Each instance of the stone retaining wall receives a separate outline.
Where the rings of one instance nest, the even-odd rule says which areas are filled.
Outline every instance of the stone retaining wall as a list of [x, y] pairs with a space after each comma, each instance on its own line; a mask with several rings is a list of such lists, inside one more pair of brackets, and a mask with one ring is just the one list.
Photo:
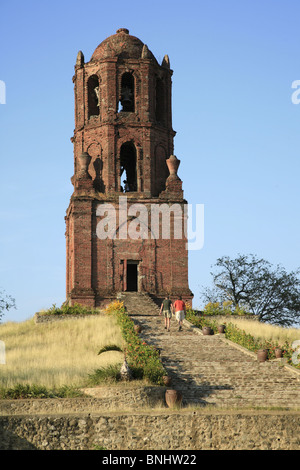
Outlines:
[[[300, 450], [299, 427], [300, 423], [298, 371], [292, 374], [276, 362], [259, 364], [252, 353], [218, 335], [207, 337], [201, 335], [201, 331], [185, 322], [185, 332], [178, 332], [174, 321], [171, 328], [171, 335], [166, 334], [161, 324], [161, 318], [152, 314], [153, 306], [141, 305], [142, 315], [135, 317], [143, 326], [142, 334], [145, 341], [161, 349], [162, 359], [172, 377], [172, 386], [182, 392], [187, 405], [178, 411], [167, 409], [164, 402], [164, 387], [120, 388], [101, 387], [89, 390], [87, 398], [28, 400], [0, 400], [0, 450], [36, 449], [55, 450], [84, 450], [102, 448], [113, 451], [118, 450], [250, 450]], [[60, 320], [64, 317], [41, 318], [43, 321]], [[205, 407], [199, 409], [190, 405], [200, 403]], [[271, 411], [276, 406], [287, 411]], [[257, 412], [259, 406], [264, 408]]]
[[103, 316], [105, 315], [103, 311], [99, 310], [99, 313], [87, 314], [56, 314], [58, 315], [52, 314], [45, 314], [37, 312], [34, 316], [34, 322], [37, 323], [47, 323], [55, 321], [60, 321], [65, 320], [76, 319], [85, 318], [89, 316]]
[[300, 413], [294, 412], [211, 412], [191, 411], [171, 412], [155, 412], [145, 413], [109, 413], [38, 416], [0, 416], [0, 450], [24, 450], [28, 449], [51, 450], [90, 450], [101, 448], [108, 450], [165, 450], [169, 451], [184, 450], [300, 450], [299, 428], [300, 424]]
[[136, 387], [128, 385], [128, 387], [124, 386], [115, 387], [101, 386], [92, 388], [82, 389], [87, 396], [86, 397], [70, 398], [12, 399], [4, 399], [0, 400], [0, 416], [7, 415], [55, 414], [60, 413], [83, 413], [88, 410], [91, 414], [103, 410], [120, 410], [125, 411], [165, 406], [165, 387], [155, 386]]

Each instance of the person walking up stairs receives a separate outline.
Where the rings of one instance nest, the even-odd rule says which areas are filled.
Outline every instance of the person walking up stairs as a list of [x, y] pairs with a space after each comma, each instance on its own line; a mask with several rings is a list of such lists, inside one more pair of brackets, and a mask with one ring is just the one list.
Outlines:
[[178, 331], [181, 331], [182, 329], [183, 320], [184, 320], [186, 313], [186, 309], [185, 302], [183, 301], [181, 296], [179, 296], [178, 300], [175, 301], [174, 306], [175, 315], [176, 319], [178, 322]]

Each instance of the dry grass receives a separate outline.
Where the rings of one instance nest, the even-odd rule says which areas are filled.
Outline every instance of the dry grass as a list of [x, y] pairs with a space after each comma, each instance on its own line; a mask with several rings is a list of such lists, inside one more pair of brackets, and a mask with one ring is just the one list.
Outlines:
[[19, 323], [8, 322], [0, 325], [0, 340], [4, 341], [5, 345], [6, 364], [0, 366], [0, 387], [12, 387], [18, 384], [32, 384], [43, 385], [50, 388], [66, 385], [80, 386], [89, 374], [98, 368], [117, 363], [121, 363], [123, 359], [123, 353], [112, 351], [98, 356], [99, 349], [108, 344], [125, 345], [119, 328], [112, 317], [91, 317], [62, 320], [43, 324], [35, 324], [33, 319]]
[[234, 324], [239, 328], [252, 335], [253, 337], [264, 340], [269, 340], [282, 346], [286, 341], [290, 345], [296, 340], [300, 340], [300, 328], [285, 328], [251, 320], [246, 320], [235, 318], [230, 317], [230, 323]]

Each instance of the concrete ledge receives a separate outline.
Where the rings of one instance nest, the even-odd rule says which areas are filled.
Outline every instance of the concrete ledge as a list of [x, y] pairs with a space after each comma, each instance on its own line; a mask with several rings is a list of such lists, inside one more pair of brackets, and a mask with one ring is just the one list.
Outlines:
[[196, 333], [200, 335], [203, 335], [204, 336], [201, 330], [190, 322], [188, 320], [184, 319], [183, 322], [184, 325], [191, 329]]

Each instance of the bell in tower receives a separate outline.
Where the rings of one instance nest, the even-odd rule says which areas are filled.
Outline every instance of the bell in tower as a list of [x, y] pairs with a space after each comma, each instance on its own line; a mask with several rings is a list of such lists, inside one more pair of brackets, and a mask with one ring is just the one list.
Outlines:
[[134, 81], [133, 77], [130, 73], [126, 73], [122, 75], [121, 90], [121, 97], [122, 111], [127, 112], [134, 112]]
[[67, 298], [70, 304], [78, 303], [91, 306], [101, 306], [115, 297], [117, 293], [132, 290], [151, 294], [156, 297], [181, 295], [190, 302], [193, 296], [188, 287], [188, 255], [185, 229], [187, 201], [183, 198], [182, 182], [177, 173], [179, 161], [174, 154], [171, 102], [172, 72], [168, 56], [159, 64], [149, 48], [139, 39], [129, 34], [128, 29], [122, 28], [113, 35], [101, 42], [94, 52], [89, 62], [85, 62], [82, 52], [78, 53], [73, 77], [75, 100], [75, 127], [72, 139], [74, 147], [74, 175], [71, 179], [74, 189], [66, 215], [67, 279]]

